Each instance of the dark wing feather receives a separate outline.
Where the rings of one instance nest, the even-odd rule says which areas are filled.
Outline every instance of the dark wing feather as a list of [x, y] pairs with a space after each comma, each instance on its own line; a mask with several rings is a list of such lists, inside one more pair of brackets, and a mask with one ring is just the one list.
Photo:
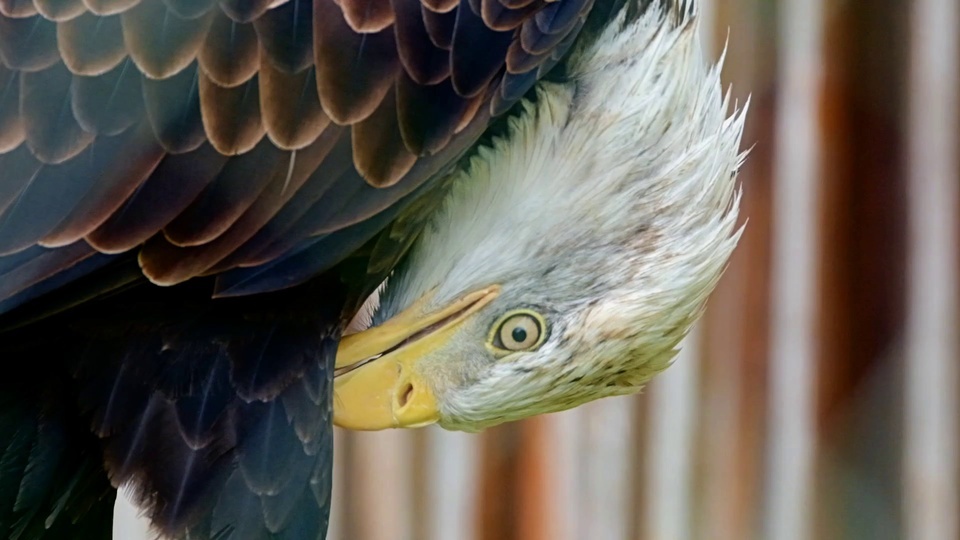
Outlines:
[[169, 154], [188, 152], [197, 148], [206, 140], [200, 108], [199, 83], [199, 74], [196, 69], [184, 70], [169, 78], [160, 80], [151, 79], [141, 75], [142, 92], [146, 113], [158, 141]]
[[421, 4], [427, 9], [436, 13], [447, 13], [451, 12], [457, 8], [459, 4], [459, 0], [421, 0]]
[[21, 251], [12, 256], [4, 257], [4, 263], [0, 268], [0, 297], [11, 297], [48, 278], [56, 273], [64, 266], [71, 267], [97, 253], [86, 243], [81, 241], [57, 250], [46, 249], [40, 246], [34, 246], [26, 250]]
[[[454, 10], [441, 13], [429, 9], [425, 4], [421, 4], [420, 9], [425, 28], [431, 41], [436, 47], [449, 51], [452, 45], [457, 12]], [[458, 3], [454, 2], [454, 6]]]
[[378, 214], [372, 218], [330, 234], [303, 241], [268, 263], [252, 268], [236, 268], [218, 275], [215, 291], [216, 298], [225, 298], [249, 295], [254, 291], [280, 291], [288, 288], [291, 283], [302, 282], [310, 277], [303, 270], [308, 267], [330, 268], [338, 262], [343, 260], [355, 250], [354, 246], [361, 246], [367, 242], [386, 226], [400, 209], [395, 205], [387, 211]]
[[232, 19], [238, 22], [250, 22], [255, 20], [265, 14], [273, 0], [220, 0], [220, 5], [224, 12]]
[[148, 242], [141, 254], [141, 263], [145, 271], [152, 275], [162, 274], [172, 281], [176, 281], [178, 272], [192, 274], [204, 272], [230, 254], [260, 230], [301, 187], [318, 163], [326, 157], [337, 138], [337, 133], [331, 129], [331, 133], [317, 140], [315, 144], [286, 157], [292, 166], [288, 171], [277, 171], [269, 179], [269, 183], [248, 209], [243, 212], [226, 231], [213, 241], [191, 247], [178, 247], [159, 237]]
[[535, 0], [497, 0], [506, 7], [510, 9], [519, 9], [527, 6], [535, 2]]
[[117, 209], [150, 175], [163, 157], [163, 150], [152, 137], [148, 126], [143, 123], [138, 126], [110, 139], [95, 150], [100, 155], [115, 160], [119, 163], [106, 169], [78, 203], [74, 205], [53, 230], [41, 239], [39, 243], [46, 247], [57, 247], [70, 244], [81, 240], [111, 216]]
[[64, 162], [82, 152], [94, 139], [94, 135], [83, 130], [73, 114], [70, 96], [70, 89], [73, 77], [61, 63], [41, 71], [22, 73], [20, 79], [20, 101], [21, 117], [25, 127], [26, 142], [36, 157], [44, 163], [55, 164]]
[[396, 50], [393, 27], [389, 27], [377, 32], [359, 35], [350, 28], [339, 8], [330, 0], [317, 0], [314, 4], [314, 57], [320, 101], [328, 115], [340, 125], [353, 124], [371, 116], [390, 89], [397, 71], [400, 67]]
[[319, 102], [316, 84], [316, 75], [312, 68], [291, 74], [275, 68], [268, 60], [261, 66], [259, 82], [260, 86], [260, 106], [266, 132], [275, 145], [284, 150], [297, 150], [313, 143], [330, 124], [330, 119], [324, 112]]
[[60, 56], [70, 71], [78, 75], [97, 76], [115, 67], [128, 56], [124, 43], [123, 32], [120, 16], [99, 17], [87, 12], [77, 18], [57, 24], [57, 43]]
[[188, 19], [200, 17], [213, 9], [216, 4], [216, 0], [162, 0], [167, 7], [177, 15], [182, 18]]
[[66, 373], [50, 378], [42, 385], [36, 383], [38, 374], [47, 366], [35, 363], [21, 366], [21, 377], [7, 379], [0, 384], [0, 504], [0, 537], [11, 539], [62, 538], [98, 538], [111, 529], [114, 492], [102, 471], [99, 445], [92, 433], [76, 420], [75, 410]]
[[228, 17], [221, 11], [215, 10], [213, 22], [198, 55], [199, 64], [204, 74], [217, 84], [226, 87], [232, 87], [246, 82], [257, 73], [259, 61], [258, 50], [258, 39], [253, 23], [239, 23]]
[[542, 54], [550, 52], [556, 48], [578, 24], [583, 22], [586, 18], [593, 5], [594, 0], [568, 0], [552, 4], [538, 13], [531, 19], [524, 22], [520, 34], [521, 43], [524, 49], [533, 54]]
[[289, 73], [301, 72], [313, 64], [313, 3], [309, 0], [291, 0], [275, 9], [270, 10], [257, 20], [254, 25], [259, 36], [263, 54], [262, 60], [268, 60], [274, 68]]
[[537, 26], [542, 32], [552, 34], [560, 33], [570, 29], [575, 22], [577, 18], [584, 14], [585, 6], [592, 4], [593, 0], [578, 0], [580, 1], [556, 2], [552, 3], [534, 15], [533, 19]]
[[217, 351], [212, 356], [207, 366], [201, 366], [199, 373], [191, 372], [182, 373], [187, 376], [180, 378], [191, 382], [191, 387], [178, 393], [174, 403], [174, 408], [181, 436], [190, 448], [197, 449], [210, 445], [216, 436], [215, 424], [225, 420], [225, 416], [230, 410], [235, 398], [234, 390], [229, 385], [229, 360]]
[[0, 156], [0, 170], [7, 171], [3, 177], [3, 182], [0, 182], [0, 214], [4, 213], [11, 204], [18, 200], [26, 187], [31, 184], [35, 174], [41, 168], [41, 163], [35, 158], [26, 145], [22, 145]]
[[199, 76], [199, 93], [203, 124], [209, 141], [220, 153], [231, 156], [243, 154], [251, 150], [263, 137], [265, 133], [261, 120], [260, 107], [259, 82], [255, 77], [235, 87], [224, 87], [219, 85], [200, 71]]
[[424, 86], [417, 84], [409, 77], [403, 74], [397, 84], [397, 107], [400, 132], [406, 147], [416, 155], [426, 155], [435, 153], [447, 145], [460, 123], [460, 117], [468, 108], [470, 100], [457, 94], [448, 78], [434, 85]]
[[[106, 467], [113, 484], [129, 483], [151, 513], [155, 525], [174, 538], [190, 529], [191, 538], [213, 538], [224, 526], [233, 529], [234, 537], [265, 539], [264, 530], [283, 535], [309, 529], [321, 535], [326, 523], [326, 504], [318, 506], [318, 496], [329, 502], [330, 431], [332, 364], [337, 344], [332, 323], [340, 319], [340, 301], [330, 302], [330, 284], [340, 280], [332, 275], [326, 282], [251, 303], [221, 301], [215, 305], [196, 293], [182, 289], [172, 293], [139, 286], [127, 296], [84, 308], [84, 319], [62, 328], [73, 344], [81, 343], [85, 353], [63, 359], [78, 391], [79, 414], [90, 418], [86, 426], [105, 446]], [[316, 421], [315, 426], [297, 428], [289, 409], [296, 399], [311, 411], [300, 410], [296, 415]], [[44, 482], [33, 482], [32, 491], [47, 497]], [[57, 353], [57, 345], [48, 342], [46, 353]], [[16, 457], [30, 453], [29, 449], [18, 449]], [[15, 466], [26, 471], [22, 456]]]
[[37, 71], [51, 66], [59, 61], [59, 56], [57, 48], [57, 25], [38, 15], [22, 18], [11, 18], [0, 16], [0, 61], [8, 67], [16, 70], [27, 71]]
[[426, 27], [421, 5], [417, 2], [413, 2], [406, 0], [393, 0], [393, 8], [396, 14], [395, 29], [398, 54], [407, 76], [421, 85], [429, 85], [436, 84], [448, 77], [450, 73], [449, 58], [448, 51], [439, 47], [432, 42]]
[[184, 19], [166, 7], [164, 3], [155, 1], [142, 1], [138, 6], [123, 12], [121, 16], [121, 23], [125, 45], [129, 54], [146, 77], [154, 79], [164, 79], [185, 69], [194, 61], [199, 50], [203, 44], [212, 20], [212, 13], [192, 19]]
[[42, 359], [24, 384], [0, 388], [0, 536], [28, 538], [102, 537], [109, 528], [114, 486], [129, 484], [158, 529], [173, 538], [312, 538], [324, 535], [330, 499], [332, 368], [340, 326], [399, 261], [446, 192], [448, 172], [480, 137], [493, 117], [505, 111], [560, 59], [582, 25], [591, 0], [286, 0], [0, 0], [0, 357]]
[[413, 166], [417, 158], [407, 147], [402, 138], [394, 90], [390, 88], [387, 94], [376, 109], [366, 118], [354, 125], [352, 132], [352, 142], [354, 161], [359, 173], [366, 178], [378, 180], [373, 184], [377, 187], [388, 187], [400, 180]]
[[390, 26], [394, 21], [394, 14], [390, 0], [340, 0], [340, 5], [347, 23], [351, 29], [358, 33], [373, 33], [378, 32]]
[[[461, 0], [457, 13], [451, 50], [452, 78], [453, 86], [459, 94], [466, 96], [474, 96], [484, 91], [497, 73], [502, 69], [506, 53], [514, 37], [513, 32], [506, 31], [502, 32], [495, 31], [486, 26], [481, 17], [472, 11], [468, 5], [468, 0]], [[475, 46], [479, 43], [484, 43], [483, 47]]]
[[0, 0], [0, 14], [12, 18], [28, 17], [37, 13], [36, 9], [31, 0]]
[[328, 183], [319, 179], [307, 187], [316, 188], [307, 197], [307, 201], [319, 192], [319, 196], [307, 207], [300, 206], [293, 208], [294, 212], [277, 216], [277, 224], [279, 230], [275, 230], [264, 241], [269, 242], [256, 251], [251, 251], [249, 256], [259, 264], [242, 266], [255, 266], [242, 273], [254, 276], [268, 276], [261, 270], [266, 270], [266, 266], [287, 254], [294, 255], [297, 246], [304, 247], [319, 241], [322, 234], [321, 228], [336, 214], [336, 206], [325, 204], [332, 201], [339, 206], [345, 206], [354, 194], [363, 188], [363, 183], [357, 181], [357, 175], [350, 170], [348, 165], [342, 166], [339, 170], [335, 170], [336, 163], [332, 163], [330, 171], [333, 182]]
[[25, 137], [24, 126], [20, 115], [19, 102], [19, 94], [20, 88], [18, 72], [7, 68], [0, 64], [0, 155], [4, 155], [19, 146]]
[[481, 15], [484, 22], [489, 28], [499, 31], [506, 31], [514, 29], [530, 17], [536, 15], [550, 7], [543, 8], [540, 4], [533, 2], [517, 8], [511, 8], [505, 5], [498, 0], [481, 0]]
[[[273, 252], [282, 253], [296, 242], [294, 234], [290, 234], [290, 229], [311, 211], [320, 200], [335, 196], [339, 192], [333, 189], [337, 181], [351, 169], [350, 138], [347, 131], [332, 124], [330, 134], [336, 141], [328, 156], [308, 178], [295, 197], [264, 225], [253, 236], [219, 264], [208, 271], [218, 273], [237, 266], [256, 266], [267, 262], [274, 257]], [[276, 243], [289, 242], [279, 249], [271, 249]], [[322, 205], [317, 209], [318, 213]]]
[[[89, 11], [97, 15], [104, 16], [122, 13], [138, 5], [142, 0], [82, 0]], [[143, 0], [147, 2], [152, 0]]]
[[217, 152], [210, 144], [204, 144], [197, 149], [183, 154], [166, 156], [153, 173], [121, 207], [97, 229], [87, 236], [87, 241], [99, 250], [110, 253], [122, 252], [134, 248], [148, 239], [178, 216], [218, 175], [230, 158]]
[[37, 9], [37, 13], [52, 21], [68, 21], [78, 16], [88, 9], [84, 6], [82, 0], [33, 0], [33, 4]]
[[274, 173], [278, 173], [289, 160], [289, 155], [282, 152], [266, 140], [262, 140], [253, 151], [228, 161], [216, 180], [208, 186], [206, 190], [173, 221], [164, 228], [164, 236], [175, 245], [188, 246], [204, 244], [216, 238], [230, 227], [242, 213], [250, 207], [272, 178]]
[[94, 182], [95, 176], [83, 170], [85, 165], [81, 160], [86, 159], [96, 162], [96, 156], [89, 147], [80, 157], [80, 160], [54, 165], [41, 164], [0, 215], [0, 254], [14, 253], [35, 245], [54, 228], [73, 207], [73, 201], [81, 199]]
[[[437, 2], [290, 0], [268, 10], [270, 2], [135, 0], [48, 0], [39, 14], [17, 8], [18, 18], [2, 17], [0, 24], [10, 28], [0, 39], [3, 90], [0, 105], [4, 153], [26, 142], [37, 160], [52, 164], [81, 159], [86, 146], [129, 131], [145, 116], [158, 145], [166, 155], [192, 153], [205, 144], [237, 161], [263, 144], [281, 151], [302, 150], [316, 141], [332, 122], [347, 127], [352, 143], [347, 150], [357, 175], [372, 186], [389, 187], [416, 173], [408, 184], [415, 187], [427, 179], [415, 164], [442, 160], [438, 156], [473, 120], [486, 102], [499, 114], [534, 83], [550, 56], [523, 49], [523, 29], [536, 29], [536, 45], [563, 40], [569, 13], [583, 13], [584, 0], [563, 0], [555, 3]], [[19, 250], [26, 238], [44, 238], [48, 246], [73, 242], [79, 233], [95, 245], [112, 252], [132, 247], [163, 230], [174, 245], [197, 246], [212, 242], [249, 208], [268, 181], [244, 178], [214, 191], [219, 210], [202, 215], [205, 197], [196, 191], [212, 185], [187, 182], [172, 208], [142, 208], [141, 186], [158, 186], [173, 180], [165, 167], [142, 166], [147, 178], [125, 178], [110, 189], [86, 190], [77, 185], [61, 194], [77, 193], [43, 235], [17, 232]], [[349, 188], [357, 197], [329, 193], [305, 207], [321, 213], [308, 221], [322, 223], [335, 214], [346, 216], [323, 225], [323, 230], [370, 216], [369, 208], [384, 209], [402, 196], [374, 190], [376, 205], [362, 200], [368, 190]], [[204, 271], [205, 264], [188, 264], [193, 254], [169, 248], [153, 264]], [[246, 241], [237, 246], [247, 255], [227, 253], [214, 265], [217, 271], [229, 270], [229, 262], [261, 260]], [[286, 205], [298, 206], [296, 194], [270, 215], [282, 216]], [[225, 243], [205, 252], [205, 262], [222, 253]], [[262, 172], [285, 169], [282, 160], [273, 160]], [[198, 274], [177, 272], [178, 282]], [[303, 237], [281, 242], [290, 248]], [[151, 183], [152, 174], [170, 180]], [[551, 17], [538, 16], [549, 8]]]
[[[102, 76], [94, 77], [74, 75], [70, 89], [70, 100], [73, 114], [82, 130], [99, 135], [117, 135], [138, 122], [144, 115], [141, 95], [142, 91], [140, 75], [128, 59]], [[146, 142], [154, 143], [153, 138]]]

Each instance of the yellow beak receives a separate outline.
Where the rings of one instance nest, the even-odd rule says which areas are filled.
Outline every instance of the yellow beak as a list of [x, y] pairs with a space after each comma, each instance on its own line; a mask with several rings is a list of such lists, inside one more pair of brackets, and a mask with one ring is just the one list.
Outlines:
[[334, 397], [334, 423], [341, 427], [359, 430], [378, 430], [388, 428], [420, 427], [434, 423], [440, 418], [436, 396], [418, 368], [420, 359], [446, 345], [462, 323], [495, 298], [501, 290], [497, 285], [471, 293], [437, 312], [422, 315], [423, 299], [381, 325], [343, 338], [337, 351]]

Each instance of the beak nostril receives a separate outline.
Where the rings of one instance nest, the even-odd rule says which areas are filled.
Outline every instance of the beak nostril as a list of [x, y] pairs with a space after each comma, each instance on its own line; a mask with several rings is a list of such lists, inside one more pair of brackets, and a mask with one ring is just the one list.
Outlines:
[[398, 402], [399, 408], [403, 408], [410, 400], [412, 396], [414, 390], [413, 383], [407, 382], [403, 387], [401, 392], [399, 394], [399, 398]]

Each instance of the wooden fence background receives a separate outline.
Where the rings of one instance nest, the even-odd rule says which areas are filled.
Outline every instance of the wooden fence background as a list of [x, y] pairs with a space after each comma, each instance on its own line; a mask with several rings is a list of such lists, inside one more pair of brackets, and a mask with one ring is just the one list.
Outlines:
[[338, 433], [336, 491], [331, 540], [812, 539], [959, 539], [958, 400], [960, 241], [960, 93], [960, 4], [955, 0], [703, 0], [706, 39], [716, 54], [729, 39], [725, 77], [741, 100], [753, 94], [745, 143], [756, 145], [741, 176], [748, 227], [730, 268], [676, 365], [638, 397], [601, 401], [579, 409], [468, 435], [429, 429], [410, 432]]

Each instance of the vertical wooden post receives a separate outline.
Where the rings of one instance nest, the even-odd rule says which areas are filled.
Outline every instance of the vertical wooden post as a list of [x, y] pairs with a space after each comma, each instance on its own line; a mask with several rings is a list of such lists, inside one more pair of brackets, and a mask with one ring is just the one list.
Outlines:
[[685, 340], [682, 348], [673, 365], [650, 384], [648, 395], [651, 405], [648, 442], [645, 523], [646, 537], [650, 540], [686, 539], [692, 536], [691, 524], [693, 520], [692, 476], [696, 423], [695, 412], [698, 406], [698, 384], [700, 355], [699, 342], [699, 331], [693, 331]]

